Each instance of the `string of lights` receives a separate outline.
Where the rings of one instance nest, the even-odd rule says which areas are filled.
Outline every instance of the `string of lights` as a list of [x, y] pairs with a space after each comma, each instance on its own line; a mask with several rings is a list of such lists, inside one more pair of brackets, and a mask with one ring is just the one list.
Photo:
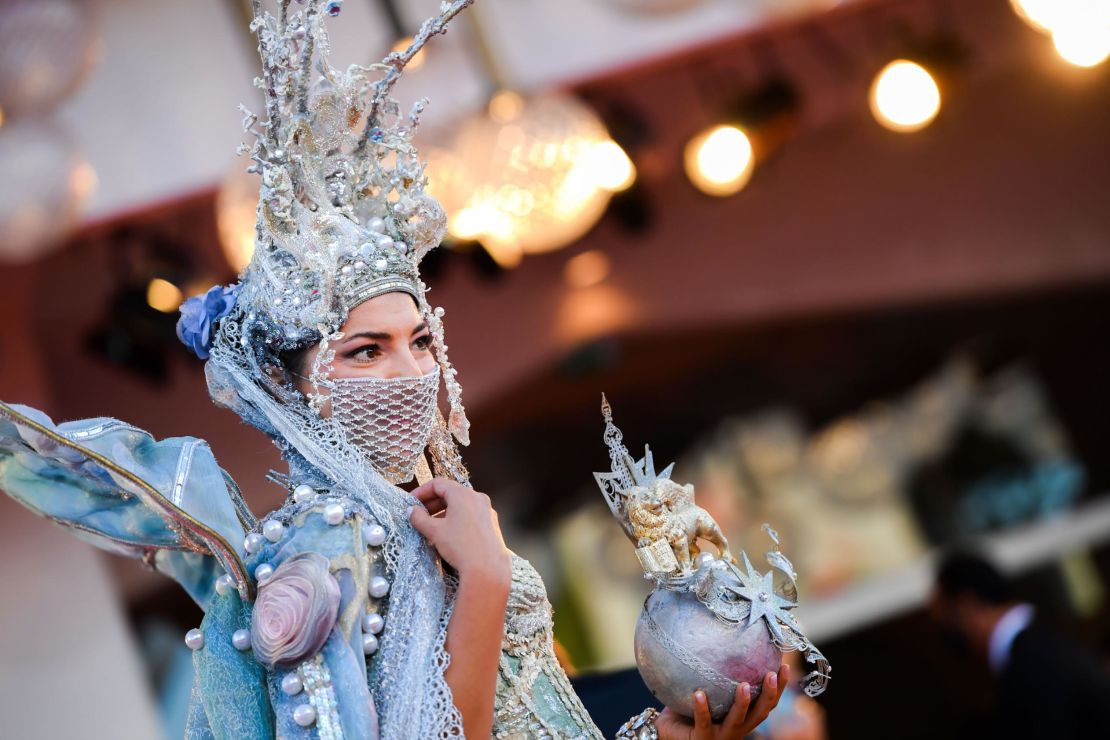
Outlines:
[[[445, 146], [427, 147], [433, 179], [429, 186], [451, 214], [448, 233], [458, 245], [477, 244], [497, 270], [513, 269], [528, 255], [560, 250], [580, 240], [607, 212], [642, 228], [651, 210], [640, 177], [647, 171], [660, 178], [660, 154], [644, 134], [646, 124], [634, 109], [615, 116], [612, 95], [590, 95], [587, 84], [570, 91], [527, 92], [515, 90], [501, 71], [479, 24], [471, 29], [469, 42], [477, 48], [492, 92], [487, 105], [461, 122]], [[750, 52], [751, 63], [735, 64], [725, 70], [691, 56], [676, 57], [667, 64], [689, 68], [690, 84], [698, 89], [708, 116], [682, 143], [676, 159], [687, 180], [700, 192], [719, 199], [734, 197], [748, 186], [771, 156], [797, 136], [815, 91], [777, 58], [782, 34], [805, 36], [824, 73], [842, 102], [859, 99], [881, 128], [903, 136], [926, 130], [940, 118], [970, 72], [970, 52], [959, 36], [959, 1], [933, 0], [929, 2], [849, 2], [832, 12], [851, 17], [864, 41], [852, 43], [831, 30], [829, 12], [770, 25], [732, 43], [732, 54]], [[1097, 66], [1110, 57], [1110, 0], [1010, 0], [1012, 11], [1038, 33], [1047, 36], [1062, 62], [1080, 69]], [[243, 266], [253, 245], [253, 213], [257, 184], [233, 174], [223, 188], [217, 207], [222, 240], [234, 268]], [[580, 286], [595, 282], [600, 259], [567, 265], [567, 283]], [[931, 28], [924, 31], [897, 14], [918, 8], [935, 14]], [[407, 33], [397, 5], [391, 0], [380, 0], [397, 36]]]

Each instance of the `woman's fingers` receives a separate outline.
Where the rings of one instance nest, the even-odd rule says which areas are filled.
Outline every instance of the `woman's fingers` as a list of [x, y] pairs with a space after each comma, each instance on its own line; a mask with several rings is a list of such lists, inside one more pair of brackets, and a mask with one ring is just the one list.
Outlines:
[[414, 497], [418, 499], [427, 509], [429, 513], [436, 514], [446, 509], [446, 501], [433, 491], [420, 491], [417, 489], [413, 491]]
[[413, 490], [412, 495], [424, 504], [433, 515], [445, 510], [454, 501], [458, 501], [460, 496], [472, 495], [476, 492], [456, 482], [442, 478], [434, 478]]
[[705, 691], [699, 690], [694, 692], [694, 731], [693, 736], [695, 740], [713, 740], [715, 733], [708, 701]]
[[789, 677], [789, 667], [784, 663], [780, 667], [777, 675], [769, 672], [764, 679], [761, 692], [749, 715], [749, 722], [745, 724], [751, 729], [763, 721], [777, 704], [786, 685]]
[[723, 722], [721, 729], [725, 738], [740, 740], [745, 734], [745, 722], [747, 718], [751, 700], [750, 684], [743, 682], [737, 688], [734, 702]]
[[434, 545], [440, 530], [444, 525], [443, 520], [433, 516], [423, 509], [419, 507], [414, 507], [411, 509], [410, 520], [414, 528], [419, 532], [430, 542]]

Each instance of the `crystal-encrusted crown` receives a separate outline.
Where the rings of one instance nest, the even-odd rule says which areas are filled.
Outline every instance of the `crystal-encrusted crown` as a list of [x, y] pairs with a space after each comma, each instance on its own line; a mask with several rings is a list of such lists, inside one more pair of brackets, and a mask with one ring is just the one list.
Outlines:
[[339, 14], [341, 3], [306, 0], [300, 9], [288, 0], [277, 0], [275, 12], [264, 8], [261, 0], [254, 0], [255, 16], [251, 26], [258, 38], [263, 74], [254, 83], [265, 92], [265, 120], [244, 109], [244, 129], [256, 137], [239, 148], [254, 161], [248, 169], [261, 175], [255, 252], [243, 276], [244, 290], [240, 300], [292, 331], [338, 329], [351, 308], [379, 294], [401, 289], [424, 301], [418, 266], [425, 254], [439, 244], [446, 232], [446, 213], [425, 191], [427, 180], [413, 138], [427, 100], [418, 100], [406, 117], [389, 93], [407, 64], [433, 35], [444, 32], [448, 21], [474, 0], [443, 2], [440, 14], [424, 23], [408, 49], [390, 54], [379, 64], [337, 70], [328, 63], [328, 39], [324, 19]]

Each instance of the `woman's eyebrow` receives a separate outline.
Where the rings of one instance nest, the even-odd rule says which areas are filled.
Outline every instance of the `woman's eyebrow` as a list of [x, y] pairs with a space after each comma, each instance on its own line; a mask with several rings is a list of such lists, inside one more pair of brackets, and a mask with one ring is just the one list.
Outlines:
[[343, 343], [345, 344], [358, 339], [369, 339], [383, 341], [387, 341], [392, 339], [392, 335], [387, 332], [381, 332], [365, 331], [350, 335], [344, 338]]
[[[346, 336], [343, 340], [344, 344], [360, 339], [368, 339], [380, 341], [392, 341], [393, 335], [387, 332], [363, 331]], [[411, 334], [415, 335], [427, 329], [426, 322], [422, 322], [412, 330]]]

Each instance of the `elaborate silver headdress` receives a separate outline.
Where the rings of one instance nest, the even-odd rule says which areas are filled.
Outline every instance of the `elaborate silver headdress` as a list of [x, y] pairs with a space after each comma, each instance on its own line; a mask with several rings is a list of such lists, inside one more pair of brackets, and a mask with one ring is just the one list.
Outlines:
[[445, 235], [447, 218], [440, 204], [425, 192], [427, 181], [413, 138], [428, 100], [420, 99], [405, 117], [390, 92], [408, 63], [433, 35], [445, 32], [448, 22], [474, 0], [443, 1], [440, 14], [424, 23], [407, 50], [390, 53], [381, 63], [368, 66], [351, 65], [343, 73], [328, 64], [328, 38], [323, 19], [340, 13], [341, 2], [309, 0], [296, 10], [289, 0], [278, 0], [275, 14], [255, 0], [252, 28], [258, 38], [263, 73], [254, 82], [264, 92], [266, 118], [262, 119], [242, 106], [244, 129], [255, 138], [238, 149], [253, 161], [247, 170], [261, 175], [254, 254], [243, 274], [234, 308], [220, 325], [232, 325], [238, 335], [230, 338], [244, 348], [268, 346], [252, 363], [262, 369], [286, 352], [323, 341], [325, 346], [312, 380], [319, 381], [328, 358], [326, 343], [336, 338], [350, 311], [364, 301], [388, 292], [401, 291], [414, 297], [428, 325], [450, 405], [447, 427], [458, 441], [468, 445], [468, 424], [443, 334], [443, 309], [428, 306], [418, 265]]

